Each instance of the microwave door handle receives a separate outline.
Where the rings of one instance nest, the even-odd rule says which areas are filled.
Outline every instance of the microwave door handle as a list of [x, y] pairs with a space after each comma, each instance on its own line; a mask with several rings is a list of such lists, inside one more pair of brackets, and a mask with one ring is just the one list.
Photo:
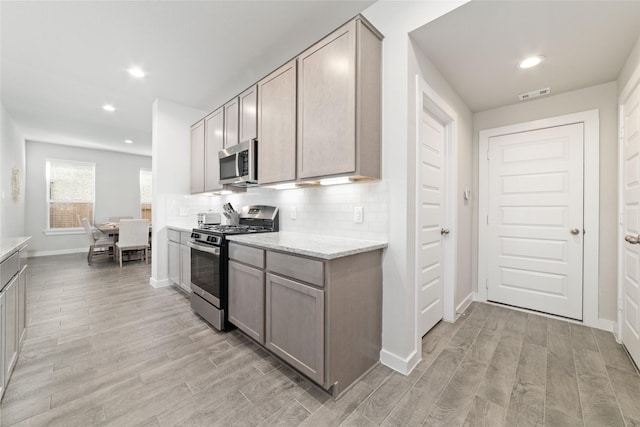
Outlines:
[[235, 154], [236, 158], [236, 162], [235, 160], [236, 166], [236, 177], [240, 177], [240, 163], [239, 165], [241, 158], [240, 153], [237, 153]]

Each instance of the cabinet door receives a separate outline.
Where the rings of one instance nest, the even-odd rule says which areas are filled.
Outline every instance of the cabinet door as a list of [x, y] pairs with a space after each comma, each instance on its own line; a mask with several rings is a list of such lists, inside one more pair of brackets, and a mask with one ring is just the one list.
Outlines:
[[205, 191], [205, 161], [204, 157], [205, 151], [205, 133], [204, 120], [202, 120], [191, 127], [191, 193], [201, 193]]
[[324, 376], [324, 291], [272, 274], [267, 274], [266, 289], [266, 346], [277, 355], [313, 380], [319, 384], [323, 384]]
[[204, 150], [205, 154], [205, 192], [221, 190], [223, 187], [219, 182], [220, 177], [219, 170], [219, 151], [224, 148], [224, 109], [220, 108], [204, 119], [205, 123], [205, 146]]
[[296, 97], [296, 61], [293, 60], [259, 82], [258, 87], [259, 98], [258, 103], [258, 163], [258, 180], [260, 184], [265, 184], [296, 180], [296, 110], [297, 106]]
[[168, 241], [168, 273], [170, 282], [180, 285], [180, 244], [174, 242]]
[[185, 291], [190, 292], [191, 264], [191, 251], [189, 247], [184, 245], [180, 245], [180, 252], [181, 258], [180, 262], [181, 278], [180, 285]]
[[224, 148], [239, 144], [239, 135], [238, 131], [239, 123], [239, 107], [238, 98], [234, 98], [233, 100], [224, 105], [224, 144]]
[[264, 317], [265, 299], [264, 280], [265, 272], [233, 261], [229, 261], [228, 302], [229, 300], [229, 321], [260, 343], [264, 343]]
[[355, 171], [356, 165], [355, 105], [356, 101], [356, 71], [355, 67], [356, 49], [355, 21], [352, 21], [306, 51], [298, 59], [298, 89], [299, 93], [298, 120], [298, 174], [300, 178], [318, 177]]
[[19, 276], [18, 281], [18, 349], [22, 341], [23, 341], [26, 334], [26, 287], [27, 267], [25, 266], [22, 270]]
[[253, 86], [239, 96], [240, 107], [239, 124], [239, 142], [244, 142], [257, 138], [257, 109], [258, 95], [257, 86]]
[[4, 344], [5, 348], [4, 355], [4, 370], [5, 380], [8, 380], [17, 359], [18, 327], [18, 308], [17, 289], [18, 277], [16, 276], [9, 285], [7, 285], [4, 292], [5, 296], [5, 316], [4, 321], [5, 337]]
[[0, 293], [0, 399], [3, 395], [8, 379], [5, 375], [5, 365], [4, 361], [5, 349], [6, 346], [5, 341], [5, 327], [6, 323], [5, 321], [6, 311], [5, 302], [6, 300], [4, 291]]

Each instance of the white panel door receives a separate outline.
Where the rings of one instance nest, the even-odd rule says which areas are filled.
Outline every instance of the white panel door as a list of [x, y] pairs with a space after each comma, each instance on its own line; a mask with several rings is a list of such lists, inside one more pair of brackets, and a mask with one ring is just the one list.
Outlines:
[[488, 252], [488, 300], [576, 319], [582, 319], [583, 279], [583, 124], [579, 123], [489, 138], [489, 149]]
[[437, 323], [443, 318], [443, 249], [442, 245], [444, 221], [444, 181], [445, 131], [444, 126], [427, 113], [423, 111], [420, 133], [418, 178], [419, 186], [418, 237], [419, 241], [418, 260], [418, 303], [419, 315], [418, 324], [420, 336], [424, 335]]
[[[623, 147], [623, 176], [624, 232], [625, 236], [638, 239], [640, 231], [640, 86], [635, 91], [623, 106], [624, 122]], [[622, 314], [622, 341], [637, 364], [640, 366], [640, 244], [634, 244], [627, 241], [623, 245], [622, 263], [623, 267]]]

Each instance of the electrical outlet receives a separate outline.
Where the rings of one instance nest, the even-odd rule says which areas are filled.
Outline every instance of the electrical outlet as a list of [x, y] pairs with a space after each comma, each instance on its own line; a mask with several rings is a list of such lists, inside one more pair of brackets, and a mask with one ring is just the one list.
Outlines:
[[290, 210], [290, 217], [293, 221], [294, 220], [297, 218], [297, 209], [294, 205]]
[[363, 221], [363, 207], [361, 206], [358, 206], [354, 207], [354, 222], [357, 223], [362, 223]]

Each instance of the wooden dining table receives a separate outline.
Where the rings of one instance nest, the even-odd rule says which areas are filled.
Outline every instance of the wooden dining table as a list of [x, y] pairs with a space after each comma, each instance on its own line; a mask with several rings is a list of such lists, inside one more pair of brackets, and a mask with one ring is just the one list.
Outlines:
[[[104, 223], [98, 223], [94, 224], [95, 228], [101, 232], [106, 235], [113, 236], [114, 238], [114, 243], [118, 241], [119, 233], [120, 232], [119, 223], [111, 222]], [[150, 223], [149, 228], [149, 236], [151, 237], [152, 230], [152, 226]], [[116, 256], [114, 256], [114, 261], [116, 260]], [[149, 243], [149, 248], [151, 245]]]
[[[106, 235], [110, 235], [114, 236], [114, 240], [117, 241], [120, 232], [119, 223], [111, 222], [105, 223], [99, 223], [95, 224], [96, 229], [97, 229], [101, 232]], [[149, 225], [149, 233], [153, 232], [152, 231], [152, 225]]]

